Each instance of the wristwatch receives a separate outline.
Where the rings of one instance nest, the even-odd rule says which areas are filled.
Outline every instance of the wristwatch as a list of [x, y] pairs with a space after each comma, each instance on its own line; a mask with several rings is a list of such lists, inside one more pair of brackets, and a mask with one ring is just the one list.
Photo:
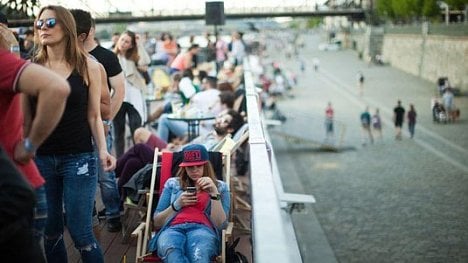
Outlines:
[[25, 138], [23, 142], [23, 145], [25, 149], [28, 153], [35, 153], [36, 149], [36, 148], [32, 143], [29, 138]]
[[218, 193], [214, 195], [210, 195], [210, 199], [213, 200], [220, 200], [221, 199], [221, 195]]

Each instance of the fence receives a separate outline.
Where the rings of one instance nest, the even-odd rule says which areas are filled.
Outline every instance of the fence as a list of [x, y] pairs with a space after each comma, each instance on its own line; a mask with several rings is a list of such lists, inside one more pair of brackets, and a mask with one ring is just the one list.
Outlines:
[[[428, 35], [434, 35], [455, 36], [468, 36], [468, 28], [467, 24], [463, 23], [452, 23], [447, 25], [445, 24], [440, 24], [422, 23], [424, 24], [404, 25], [397, 25], [385, 26], [384, 32], [388, 34], [422, 34], [426, 29]], [[428, 27], [425, 29], [426, 25]]]

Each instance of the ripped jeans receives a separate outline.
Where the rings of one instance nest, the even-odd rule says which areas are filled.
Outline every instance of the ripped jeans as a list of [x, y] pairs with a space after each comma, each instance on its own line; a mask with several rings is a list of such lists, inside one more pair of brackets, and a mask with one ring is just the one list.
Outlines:
[[163, 231], [158, 237], [157, 246], [158, 255], [164, 262], [193, 263], [202, 263], [211, 262], [214, 257], [218, 255], [218, 249], [219, 241], [213, 229], [205, 225], [194, 223], [185, 223], [171, 226]]
[[65, 218], [67, 227], [75, 246], [81, 254], [81, 258], [84, 263], [104, 262], [101, 249], [93, 233], [92, 224], [92, 214], [97, 183], [97, 158], [93, 152], [86, 153], [59, 155], [38, 155], [35, 160], [38, 167], [42, 175], [46, 181], [45, 185], [47, 197], [48, 217], [46, 222], [45, 235], [45, 250], [48, 263], [62, 263], [67, 262], [67, 254], [65, 244], [63, 239], [64, 225], [64, 220], [63, 207], [67, 213]]

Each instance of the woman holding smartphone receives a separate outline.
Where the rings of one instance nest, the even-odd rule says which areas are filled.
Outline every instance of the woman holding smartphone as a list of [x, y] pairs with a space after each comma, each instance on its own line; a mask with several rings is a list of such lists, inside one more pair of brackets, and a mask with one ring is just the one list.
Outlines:
[[150, 242], [150, 251], [157, 251], [158, 256], [165, 262], [209, 262], [219, 254], [220, 248], [221, 229], [226, 225], [230, 206], [230, 195], [227, 185], [223, 182], [217, 180], [206, 149], [203, 145], [194, 144], [186, 146], [183, 150], [184, 157], [176, 176], [167, 180], [165, 184], [154, 215], [154, 224], [156, 228], [160, 228], [159, 232]]

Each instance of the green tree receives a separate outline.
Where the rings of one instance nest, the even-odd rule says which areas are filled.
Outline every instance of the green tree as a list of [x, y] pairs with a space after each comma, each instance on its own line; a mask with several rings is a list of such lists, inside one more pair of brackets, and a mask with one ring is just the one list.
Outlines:
[[[437, 3], [437, 0], [379, 0], [376, 7], [379, 15], [391, 20], [395, 22], [411, 22], [415, 20], [420, 20], [423, 18], [433, 19], [437, 19], [440, 13], [440, 9]], [[449, 0], [456, 2], [467, 2], [468, 0]]]
[[313, 17], [308, 19], [307, 18], [306, 27], [307, 28], [314, 28], [318, 26], [322, 23], [322, 19], [321, 18]]
[[449, 7], [452, 11], [453, 9], [458, 10], [464, 10], [466, 5], [468, 4], [468, 0], [444, 0], [449, 6]]
[[423, 2], [422, 11], [422, 15], [427, 18], [436, 18], [440, 13], [440, 9], [435, 0], [424, 0]]
[[395, 14], [392, 7], [392, 0], [379, 0], [376, 5], [377, 13], [381, 16], [385, 18], [395, 19]]

